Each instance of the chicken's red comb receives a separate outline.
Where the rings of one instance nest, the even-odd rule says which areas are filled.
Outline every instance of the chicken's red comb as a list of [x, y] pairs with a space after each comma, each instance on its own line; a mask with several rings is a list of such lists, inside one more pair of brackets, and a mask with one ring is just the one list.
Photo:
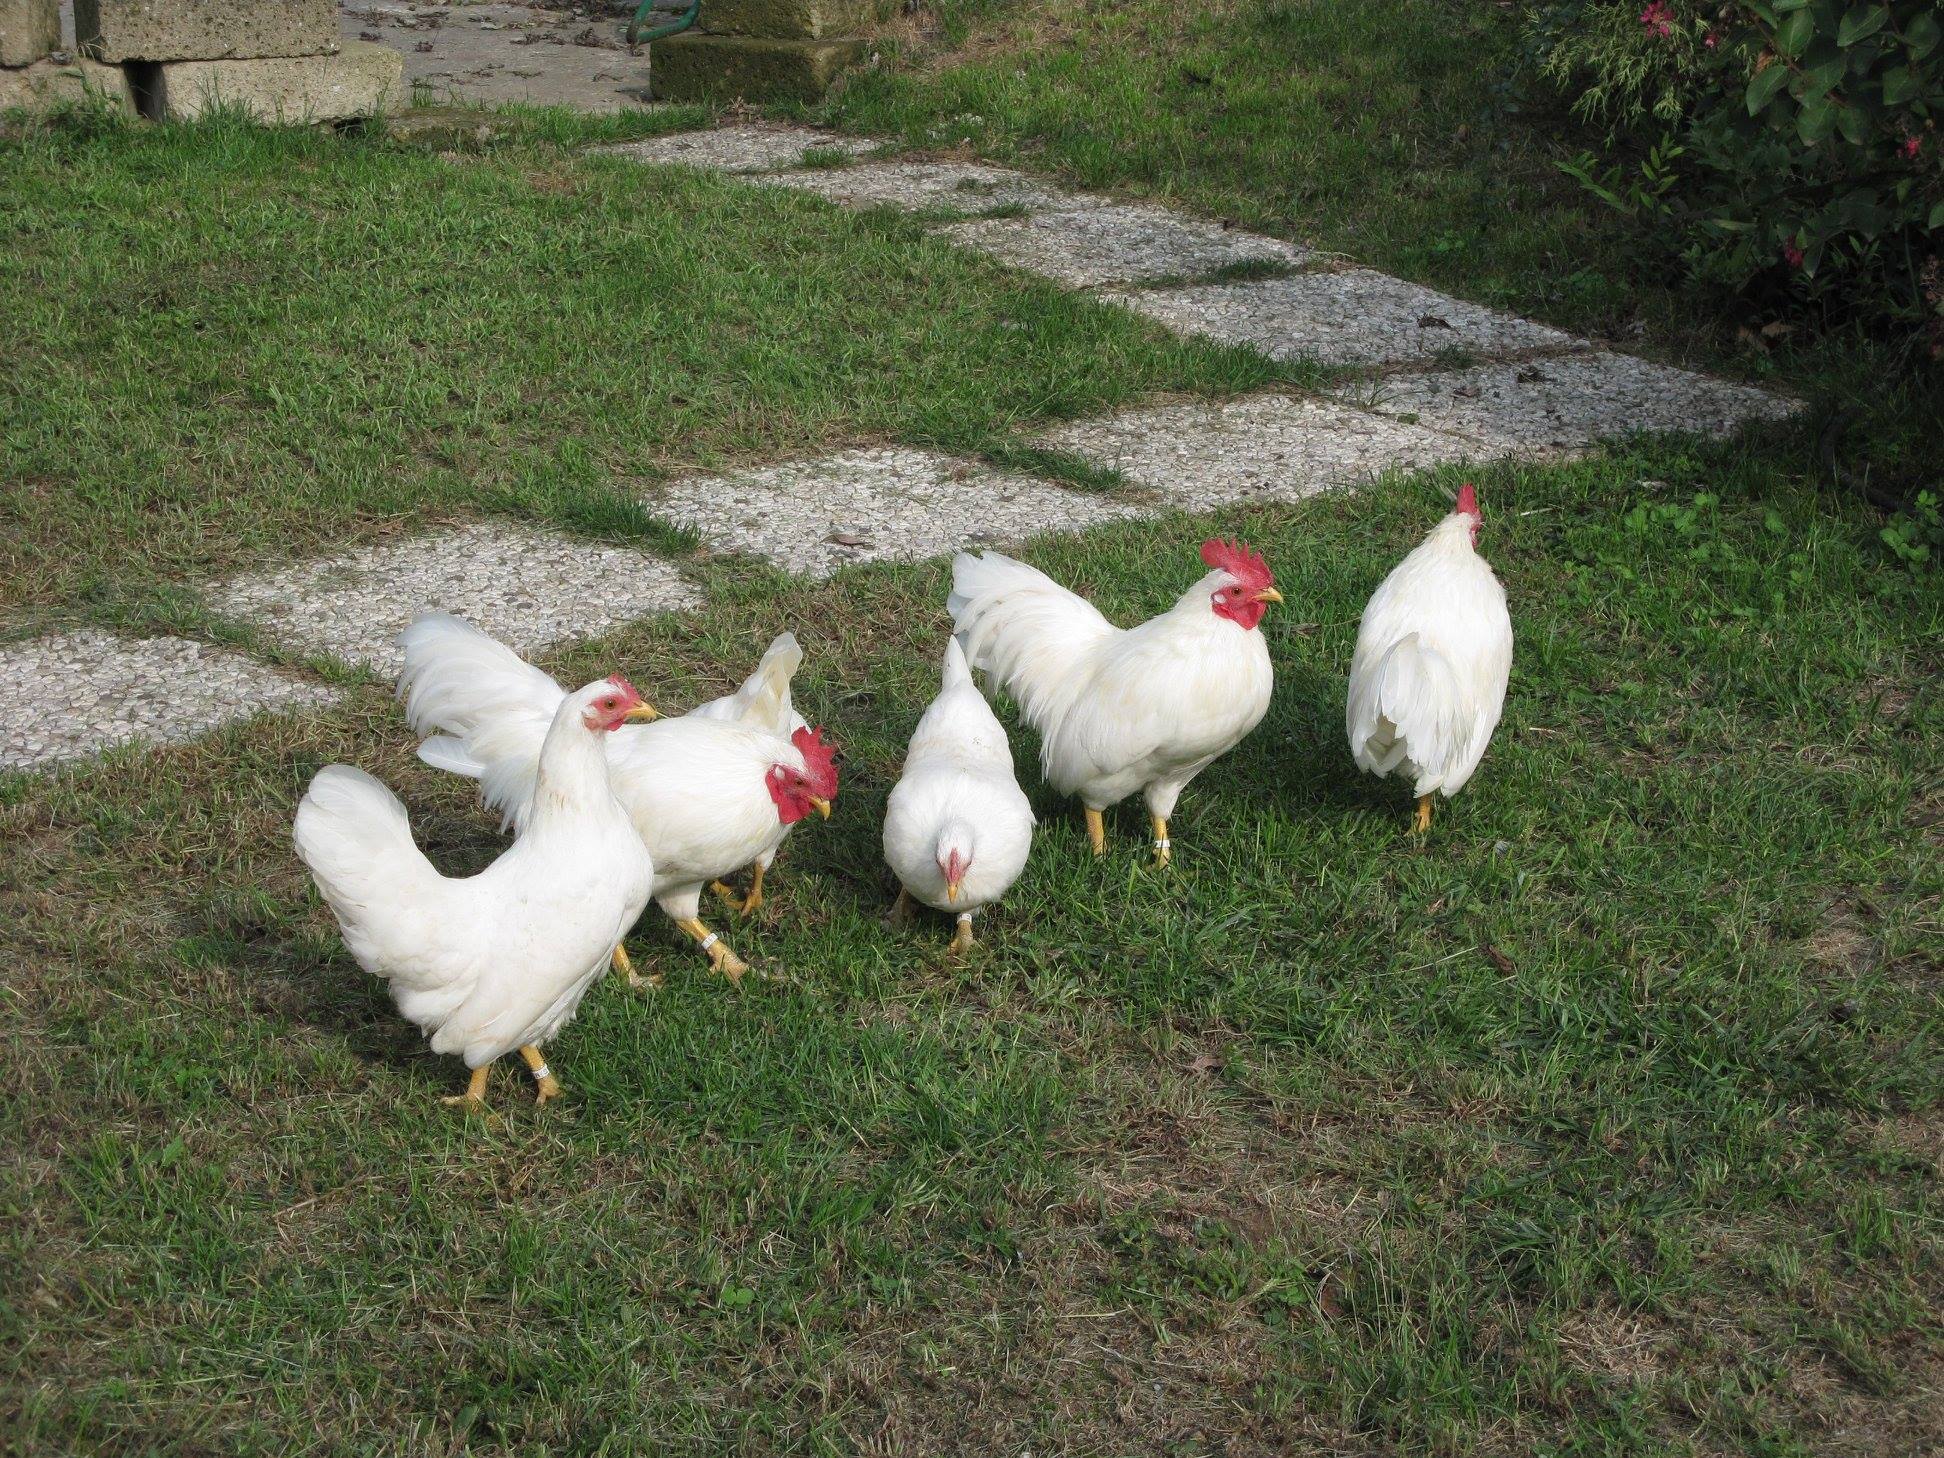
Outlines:
[[639, 703], [643, 701], [640, 694], [625, 675], [617, 673], [609, 677], [607, 681], [614, 689], [622, 694], [633, 703]]
[[1475, 488], [1472, 483], [1466, 482], [1460, 488], [1454, 508], [1455, 513], [1467, 514], [1482, 521], [1482, 513], [1479, 508]]
[[1273, 575], [1262, 556], [1238, 541], [1210, 539], [1201, 544], [1200, 559], [1209, 567], [1228, 572], [1246, 589], [1259, 591], [1272, 585]]
[[835, 762], [838, 751], [836, 744], [823, 741], [821, 729], [805, 727], [795, 731], [790, 740], [803, 756], [806, 767], [806, 776], [815, 794], [826, 800], [834, 797], [838, 787], [838, 776]]

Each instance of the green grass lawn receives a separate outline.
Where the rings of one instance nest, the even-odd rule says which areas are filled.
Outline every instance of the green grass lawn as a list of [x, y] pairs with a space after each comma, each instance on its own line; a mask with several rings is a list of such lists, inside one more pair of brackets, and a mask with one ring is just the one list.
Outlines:
[[785, 623], [807, 643], [799, 700], [847, 749], [838, 815], [793, 836], [759, 921], [734, 937], [774, 978], [730, 992], [653, 916], [633, 943], [669, 986], [648, 1000], [604, 984], [552, 1051], [570, 1097], [536, 1114], [522, 1079], [503, 1069], [487, 1121], [442, 1108], [461, 1070], [429, 1055], [345, 954], [288, 847], [288, 819], [310, 773], [332, 759], [365, 764], [407, 795], [422, 842], [448, 868], [482, 865], [498, 841], [459, 783], [417, 766], [389, 695], [369, 686], [336, 711], [8, 788], [2, 810], [9, 1001], [4, 1395], [22, 1451], [344, 1453], [753, 1451], [1278, 1453], [1304, 1442], [1383, 1451], [1913, 1453], [1938, 1437], [1944, 1198], [1937, 1089], [1939, 605], [1761, 456], [1727, 448], [1614, 455], [1570, 469], [1492, 471], [1479, 478], [1521, 642], [1504, 726], [1479, 778], [1414, 849], [1405, 792], [1356, 777], [1340, 739], [1342, 681], [1361, 601], [1454, 483], [1416, 480], [1305, 507], [1113, 528], [1032, 554], [1124, 619], [1161, 609], [1196, 570], [1192, 543], [1219, 525], [1265, 548], [1289, 602], [1268, 620], [1279, 690], [1266, 723], [1185, 797], [1173, 872], [1147, 870], [1135, 813], [1114, 817], [1114, 854], [1095, 863], [1072, 811], [1047, 799], [1030, 869], [966, 966], [944, 960], [945, 923], [889, 930], [877, 818], [941, 641], [942, 565], [862, 570], [814, 588], [718, 562], [704, 612], [646, 624], [555, 660], [570, 680], [622, 665], [669, 708], [718, 690]]
[[[402, 792], [427, 851], [448, 871], [483, 866], [501, 843], [463, 784], [420, 767], [388, 692], [354, 678], [340, 707], [0, 786], [0, 946], [9, 1096], [0, 1111], [0, 1452], [153, 1454], [1120, 1453], [1907, 1454], [1944, 1443], [1944, 1132], [1939, 1057], [1944, 599], [1878, 543], [1878, 521], [1820, 484], [1813, 426], [1710, 447], [1667, 441], [1476, 475], [1520, 641], [1504, 725], [1477, 779], [1414, 847], [1405, 790], [1356, 777], [1341, 739], [1342, 681], [1364, 598], [1442, 509], [1457, 478], [1426, 476], [1291, 507], [1115, 526], [1029, 554], [1125, 622], [1171, 603], [1216, 529], [1265, 549], [1288, 603], [1266, 622], [1279, 685], [1268, 720], [1183, 797], [1172, 872], [1148, 870], [1132, 808], [1101, 863], [1014, 745], [1044, 820], [1031, 865], [969, 963], [945, 960], [946, 923], [889, 929], [878, 817], [942, 645], [943, 564], [867, 568], [809, 586], [733, 558], [691, 559], [704, 604], [547, 659], [568, 680], [623, 668], [666, 710], [723, 691], [785, 625], [807, 646], [798, 700], [848, 752], [836, 817], [794, 834], [739, 950], [774, 975], [732, 992], [652, 913], [632, 947], [669, 985], [653, 999], [601, 985], [549, 1054], [569, 1096], [539, 1113], [510, 1067], [484, 1120], [441, 1107], [461, 1072], [428, 1053], [346, 954], [288, 845], [296, 798], [322, 763], [357, 762]], [[491, 512], [686, 551], [634, 503], [627, 480], [884, 438], [1008, 456], [1031, 426], [1169, 390], [1217, 394], [1315, 378], [1196, 344], [926, 240], [914, 223], [565, 151], [626, 125], [542, 118], [454, 158], [374, 138], [83, 127], [0, 135], [0, 635], [74, 619], [216, 635], [194, 592], [210, 576], [452, 516]], [[1485, 80], [1433, 44], [1496, 41], [1470, 7], [1361, 3], [1183, 11], [1198, 75], [1257, 44], [1260, 89], [1301, 38], [1307, 67], [1225, 129], [1138, 69], [1117, 92], [1071, 6], [1034, 7], [1029, 51], [990, 39], [999, 11], [847, 88], [840, 114], [924, 140], [976, 80], [984, 149], [1316, 236], [1378, 264], [1580, 327], [1642, 319], [1644, 346], [1718, 351], [1723, 320], [1688, 330], [1644, 280], [1604, 272], [1617, 245], [1531, 154], [1479, 138]], [[1878, 459], [1908, 461], [1923, 383], [1880, 388]], [[1120, 20], [1127, 68], [1161, 65], [1160, 11], [1133, 3]], [[1836, 343], [1802, 366], [1833, 406], [1869, 356]], [[1293, 134], [1345, 134], [1307, 170], [1263, 165]], [[1606, 279], [1544, 298], [1572, 255]]]

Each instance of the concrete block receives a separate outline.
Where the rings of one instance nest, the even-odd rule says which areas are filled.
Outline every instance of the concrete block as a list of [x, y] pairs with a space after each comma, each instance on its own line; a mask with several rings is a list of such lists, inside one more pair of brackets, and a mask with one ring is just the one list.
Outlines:
[[860, 38], [813, 40], [703, 34], [691, 31], [652, 44], [651, 51], [651, 87], [656, 101], [697, 101], [740, 97], [752, 100], [811, 100], [822, 96], [841, 69], [861, 57], [865, 44]]
[[19, 68], [39, 60], [60, 47], [62, 37], [58, 0], [0, 0], [0, 66]]
[[242, 107], [262, 122], [292, 124], [344, 121], [403, 109], [409, 99], [403, 83], [403, 55], [374, 42], [346, 42], [339, 54], [292, 58], [174, 62], [160, 66], [151, 109], [156, 117], [186, 121], [221, 106]]
[[699, 22], [704, 33], [763, 37], [773, 39], [825, 39], [857, 37], [885, 17], [889, 8], [878, 0], [704, 0]]
[[331, 54], [339, 48], [337, 8], [333, 0], [75, 0], [76, 39], [81, 48], [102, 61], [136, 61], [226, 60]]
[[128, 78], [122, 68], [79, 58], [65, 64], [46, 59], [21, 68], [0, 68], [0, 112], [18, 109], [41, 114], [65, 104], [84, 105], [99, 101], [132, 116], [136, 109]]

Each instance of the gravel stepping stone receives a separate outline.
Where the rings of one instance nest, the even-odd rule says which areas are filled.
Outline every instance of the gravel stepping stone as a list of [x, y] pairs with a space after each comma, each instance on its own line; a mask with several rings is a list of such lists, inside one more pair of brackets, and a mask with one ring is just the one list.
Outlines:
[[239, 654], [171, 636], [134, 641], [96, 630], [80, 630], [0, 646], [0, 769], [19, 770], [82, 758], [134, 740], [174, 744], [263, 711], [325, 707], [339, 697], [335, 692], [256, 663]]
[[701, 534], [713, 545], [762, 557], [791, 572], [822, 579], [852, 564], [885, 560], [918, 560], [970, 546], [1002, 545], [1051, 531], [1075, 531], [1137, 514], [1136, 508], [1108, 497], [1077, 492], [952, 457], [902, 447], [859, 450], [722, 477], [689, 478], [643, 492], [650, 511]]
[[233, 580], [209, 593], [212, 606], [234, 618], [257, 621], [272, 639], [298, 651], [330, 655], [393, 674], [402, 664], [396, 636], [421, 613], [435, 610], [456, 613], [519, 652], [530, 653], [567, 639], [590, 636], [648, 615], [691, 605], [695, 597], [671, 565], [647, 553], [508, 523], [479, 523]]
[[1539, 455], [1583, 447], [1597, 439], [1647, 431], [1674, 431], [1726, 436], [1748, 421], [1778, 421], [1801, 408], [1800, 401], [1621, 354], [1600, 352], [1519, 363], [1487, 364], [1464, 370], [1391, 377], [1340, 392], [1392, 417], [1405, 417], [1466, 436], [1497, 453]]
[[882, 146], [881, 142], [806, 129], [745, 125], [679, 133], [594, 149], [595, 153], [623, 156], [640, 162], [681, 165], [737, 173], [757, 172], [800, 165], [806, 150], [838, 151], [855, 156]]
[[1253, 282], [1209, 285], [1148, 293], [1118, 293], [1106, 296], [1182, 332], [1254, 347], [1279, 360], [1309, 358], [1333, 365], [1423, 364], [1452, 349], [1477, 354], [1572, 347], [1584, 343], [1564, 333], [1369, 270], [1353, 269]]
[[1040, 438], [1037, 444], [1074, 453], [1098, 465], [1120, 470], [1131, 483], [1156, 493], [1168, 507], [1196, 510], [1257, 501], [1294, 502], [1328, 489], [1364, 484], [1388, 469], [1429, 467], [1462, 457], [1474, 448], [1458, 438], [1328, 401], [1262, 396], [1220, 404], [1196, 402], [1161, 406], [1064, 426]]
[[962, 222], [941, 230], [955, 243], [990, 254], [1005, 262], [1074, 287], [1164, 278], [1193, 278], [1233, 265], [1257, 262], [1295, 265], [1312, 256], [1309, 251], [1284, 241], [1252, 234], [1150, 205], [1105, 203], [1094, 206], [1037, 213], [1024, 217]]
[[885, 161], [842, 167], [756, 175], [750, 181], [812, 192], [833, 202], [854, 206], [890, 205], [912, 211], [950, 209], [972, 214], [1003, 206], [1081, 209], [1104, 202], [1069, 193], [1018, 172], [979, 164]]

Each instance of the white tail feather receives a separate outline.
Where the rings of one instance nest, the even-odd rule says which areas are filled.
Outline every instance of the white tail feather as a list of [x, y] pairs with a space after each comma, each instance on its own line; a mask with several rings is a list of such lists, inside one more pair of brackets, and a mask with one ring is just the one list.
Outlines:
[[804, 722], [794, 713], [791, 695], [791, 681], [802, 660], [802, 650], [793, 634], [786, 632], [774, 638], [756, 668], [734, 693], [711, 701], [691, 711], [692, 717], [745, 723], [787, 739]]
[[959, 553], [953, 561], [953, 587], [946, 603], [968, 664], [990, 673], [995, 683], [1013, 696], [1028, 722], [1041, 729], [1062, 715], [1080, 686], [1074, 668], [1104, 639], [1119, 631], [1092, 605], [1032, 567], [993, 551], [978, 555]]

